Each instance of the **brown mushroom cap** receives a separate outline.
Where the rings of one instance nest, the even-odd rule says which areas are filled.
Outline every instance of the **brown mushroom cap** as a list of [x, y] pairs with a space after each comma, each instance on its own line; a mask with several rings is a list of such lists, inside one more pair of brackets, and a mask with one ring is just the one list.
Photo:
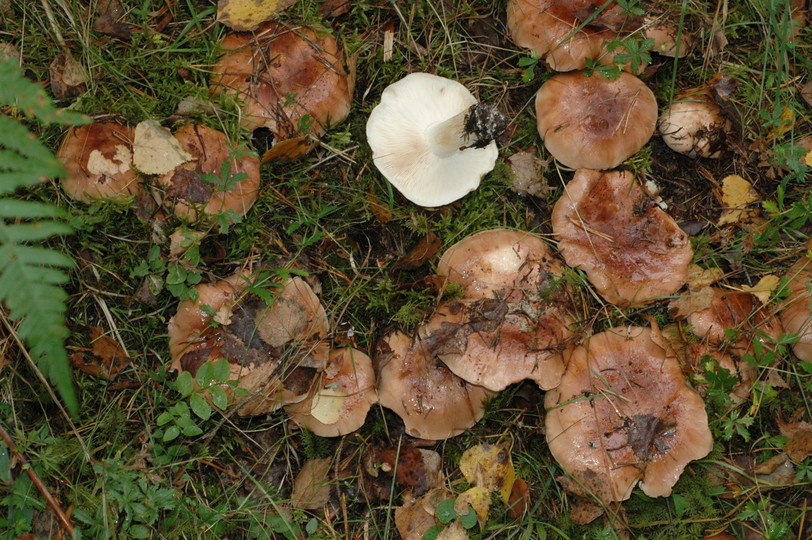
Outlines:
[[65, 137], [56, 155], [65, 167], [67, 174], [61, 181], [63, 189], [71, 198], [88, 203], [100, 199], [123, 201], [139, 192], [141, 179], [132, 166], [132, 152], [133, 129], [113, 122], [88, 124], [71, 129]]
[[230, 405], [239, 404], [238, 414], [246, 416], [266, 413], [284, 404], [305, 399], [318, 370], [323, 369], [329, 349], [323, 340], [329, 329], [325, 312], [311, 287], [300, 277], [289, 278], [275, 293], [269, 306], [258, 296], [246, 293], [245, 289], [257, 275], [250, 276], [239, 274], [212, 284], [197, 284], [198, 299], [180, 301], [177, 314], [169, 321], [169, 343], [173, 361], [170, 368], [195, 373], [203, 363], [225, 357], [230, 363], [230, 380], [238, 380], [238, 386], [255, 394], [244, 403], [230, 395]]
[[785, 331], [789, 333], [798, 334], [798, 340], [792, 347], [797, 358], [812, 363], [812, 308], [812, 292], [810, 292], [810, 283], [812, 283], [812, 260], [807, 256], [802, 256], [786, 273], [790, 294], [784, 302], [779, 313]]
[[363, 352], [350, 348], [332, 350], [326, 367], [308, 397], [297, 403], [286, 405], [285, 409], [294, 421], [322, 437], [335, 437], [350, 433], [360, 428], [363, 424], [370, 408], [377, 400], [374, 371], [371, 359]]
[[546, 434], [550, 451], [562, 467], [577, 478], [597, 475], [609, 481], [609, 490], [598, 495], [606, 502], [626, 500], [639, 480], [644, 492], [651, 497], [668, 495], [687, 463], [709, 454], [713, 444], [702, 399], [687, 385], [673, 354], [657, 331], [638, 327], [613, 329], [593, 336], [569, 355], [567, 367], [559, 387], [545, 394]]
[[536, 96], [537, 127], [547, 149], [559, 161], [568, 167], [601, 170], [614, 168], [643, 147], [653, 135], [658, 113], [656, 100], [650, 89], [636, 76], [623, 72], [619, 78], [611, 80], [597, 74], [587, 77], [579, 72], [555, 75], [542, 85]]
[[[310, 147], [309, 135], [320, 136], [332, 125], [344, 119], [349, 112], [352, 88], [343, 64], [343, 57], [335, 40], [326, 30], [287, 26], [281, 23], [271, 22], [262, 26], [254, 33], [233, 33], [226, 36], [221, 44], [225, 53], [214, 67], [210, 90], [215, 94], [234, 94], [244, 102], [242, 124], [248, 128], [268, 127], [275, 137], [274, 143], [295, 139], [301, 143], [298, 155], [305, 153]], [[287, 157], [296, 157], [295, 151]]]
[[692, 89], [682, 93], [663, 111], [658, 120], [658, 130], [667, 146], [676, 152], [695, 158], [720, 158], [728, 147], [728, 140], [734, 125], [706, 89]]
[[599, 172], [582, 169], [578, 170], [555, 205], [552, 214], [552, 227], [559, 240], [559, 248], [568, 265], [582, 268], [599, 293], [610, 302], [623, 306], [644, 304], [674, 293], [684, 284], [693, 253], [687, 236], [669, 216], [656, 206], [627, 172]]
[[783, 330], [780, 320], [767, 309], [761, 305], [757, 298], [748, 292], [729, 290], [709, 287], [701, 293], [712, 295], [708, 307], [689, 314], [687, 318], [695, 334], [713, 344], [729, 343], [744, 349], [750, 349], [753, 339], [759, 339], [757, 333], [762, 332], [773, 339], [778, 339]]
[[406, 433], [414, 437], [436, 440], [441, 440], [458, 435], [475, 424], [484, 414], [484, 401], [489, 395], [488, 391], [479, 386], [471, 385], [455, 375], [433, 355], [431, 343], [419, 335], [412, 338], [401, 332], [395, 332], [383, 338], [378, 345], [374, 360], [377, 372], [379, 402], [403, 418]]
[[[596, 60], [605, 65], [613, 64], [616, 52], [607, 52], [606, 45], [619, 36], [615, 30], [625, 25], [625, 17], [617, 6], [607, 7], [595, 16], [596, 11], [606, 3], [599, 0], [509, 0], [507, 7], [507, 26], [512, 39], [517, 45], [533, 50], [540, 58], [544, 58], [552, 69], [558, 71], [570, 71], [584, 68], [586, 59]], [[591, 19], [589, 24], [581, 26], [587, 19]]]
[[[225, 134], [202, 125], [189, 124], [180, 128], [174, 135], [183, 148], [193, 156], [192, 160], [183, 163], [167, 174], [158, 177], [157, 182], [166, 189], [164, 201], [178, 217], [193, 221], [199, 219], [203, 215], [214, 215], [230, 211], [241, 217], [245, 215], [258, 198], [260, 181], [259, 160], [256, 156], [242, 151], [233, 145]], [[204, 180], [204, 175], [215, 175], [222, 184], [218, 185]], [[220, 178], [226, 161], [228, 174], [228, 178]], [[245, 177], [236, 181], [229, 180], [237, 175]]]

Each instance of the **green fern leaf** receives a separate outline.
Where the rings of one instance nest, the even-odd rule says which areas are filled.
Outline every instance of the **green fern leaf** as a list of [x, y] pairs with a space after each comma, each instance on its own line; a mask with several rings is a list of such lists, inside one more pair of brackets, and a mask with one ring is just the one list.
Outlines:
[[[61, 286], [70, 279], [64, 269], [75, 265], [71, 258], [53, 249], [40, 245], [59, 235], [71, 234], [72, 230], [64, 221], [65, 212], [49, 204], [12, 198], [23, 189], [37, 184], [46, 178], [63, 176], [62, 167], [51, 151], [16, 120], [0, 114], [0, 302], [13, 320], [19, 321], [17, 332], [26, 344], [38, 367], [54, 385], [72, 414], [78, 413], [78, 403], [71, 380], [71, 372], [64, 343], [68, 335], [65, 320], [67, 295]], [[0, 105], [12, 105], [33, 119], [49, 123], [85, 122], [83, 116], [56, 109], [41, 88], [26, 79], [12, 62], [0, 60]]]

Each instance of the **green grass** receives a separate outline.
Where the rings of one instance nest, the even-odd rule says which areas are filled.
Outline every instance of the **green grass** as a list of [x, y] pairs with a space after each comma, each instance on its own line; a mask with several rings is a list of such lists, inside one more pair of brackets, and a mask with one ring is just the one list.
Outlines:
[[[510, 191], [509, 155], [535, 147], [541, 159], [550, 158], [536, 130], [533, 100], [537, 87], [552, 75], [542, 66], [519, 62], [529, 55], [503, 37], [505, 1], [397, 2], [373, 0], [352, 1], [348, 13], [324, 22], [316, 0], [301, 0], [280, 17], [289, 21], [330, 25], [348, 53], [357, 55], [356, 85], [350, 116], [304, 159], [263, 164], [261, 195], [249, 214], [225, 234], [212, 233], [199, 244], [201, 260], [189, 264], [206, 281], [224, 278], [247, 260], [307, 261], [308, 270], [319, 278], [334, 340], [372, 351], [380, 336], [393, 329], [412, 330], [432, 313], [438, 293], [426, 280], [436, 269], [438, 254], [416, 269], [401, 268], [399, 260], [427, 233], [437, 234], [445, 248], [471, 234], [497, 226], [532, 231], [551, 238], [550, 211], [571, 173], [552, 162], [544, 173], [553, 191], [544, 201]], [[360, 432], [335, 440], [293, 428], [282, 411], [250, 419], [215, 412], [208, 421], [186, 412], [203, 434], [167, 440], [159, 416], [190, 402], [170, 366], [166, 327], [179, 299], [163, 287], [149, 306], [134, 296], [144, 277], [132, 272], [150, 258], [168, 263], [168, 242], [162, 239], [182, 223], [171, 216], [156, 227], [134, 216], [131, 205], [85, 204], [69, 200], [53, 180], [18, 196], [63, 208], [75, 233], [47, 244], [78, 261], [66, 285], [67, 353], [90, 353], [89, 327], [98, 326], [123, 343], [133, 360], [113, 383], [73, 371], [79, 407], [71, 427], [14, 344], [0, 349], [0, 374], [0, 423], [10, 431], [16, 445], [86, 538], [274, 538], [298, 529], [309, 538], [355, 537], [398, 538], [391, 509], [404, 501], [398, 486], [382, 498], [370, 499], [349, 480], [340, 484], [338, 514], [327, 519], [321, 511], [290, 510], [292, 480], [307, 458], [331, 457], [345, 465], [353, 479], [362, 474], [372, 447], [400, 445], [401, 421], [390, 411], [374, 407]], [[705, 396], [717, 447], [709, 457], [691, 465], [668, 498], [649, 499], [637, 490], [620, 514], [585, 525], [574, 525], [568, 516], [575, 502], [554, 479], [563, 474], [544, 444], [543, 394], [530, 384], [514, 385], [490, 402], [484, 420], [463, 435], [431, 446], [442, 455], [452, 489], [464, 487], [457, 465], [464, 450], [483, 441], [509, 441], [518, 475], [529, 483], [533, 496], [532, 510], [519, 522], [508, 518], [503, 505], [496, 505], [484, 530], [473, 529], [475, 538], [616, 538], [627, 527], [634, 538], [689, 538], [729, 528], [736, 536], [755, 528], [769, 538], [802, 537], [797, 528], [805, 523], [803, 491], [809, 489], [809, 458], [795, 466], [799, 476], [792, 486], [770, 489], [755, 484], [736, 459], [746, 456], [763, 463], [783, 445], [776, 419], [810, 420], [812, 367], [783, 351], [760, 366], [750, 399], [733, 403], [725, 378], [694, 377]], [[812, 229], [808, 172], [793, 144], [811, 132], [809, 108], [797, 92], [810, 72], [810, 28], [789, 40], [785, 1], [753, 2], [734, 0], [720, 28], [730, 43], [715, 56], [698, 52], [679, 60], [656, 58], [647, 79], [662, 107], [674, 92], [704, 84], [716, 72], [732, 75], [738, 84], [732, 101], [740, 115], [743, 151], [722, 162], [681, 162], [686, 178], [704, 178], [700, 166], [718, 182], [727, 174], [743, 174], [767, 200], [761, 227], [706, 228], [693, 240], [698, 263], [723, 268], [728, 285], [754, 284], [764, 274], [780, 272], [799, 256]], [[235, 100], [210, 97], [207, 86], [225, 28], [214, 20], [214, 1], [125, 1], [133, 39], [128, 43], [92, 32], [84, 3], [49, 0], [51, 18], [39, 2], [12, 0], [0, 36], [22, 51], [25, 76], [47, 88], [48, 66], [61, 47], [59, 38], [88, 71], [87, 93], [56, 104], [94, 117], [114, 117], [130, 124], [156, 118], [172, 128], [186, 119], [172, 116], [183, 97], [213, 102], [215, 114], [196, 114], [188, 118], [225, 131], [235, 140], [256, 143], [239, 125]], [[512, 121], [495, 170], [485, 177], [479, 189], [444, 209], [423, 209], [408, 203], [373, 167], [364, 124], [386, 85], [416, 70], [453, 77], [500, 107]], [[45, 539], [57, 528], [38, 491], [0, 445], [0, 538], [15, 538], [29, 531]], [[671, 321], [665, 301], [642, 311], [616, 309], [599, 299], [581, 270], [566, 270], [563, 279], [574, 291], [579, 332], [598, 331], [621, 324], [644, 324], [650, 315], [662, 326]], [[669, 2], [691, 28], [707, 29], [702, 20], [714, 20], [715, 2]], [[653, 144], [629, 159], [625, 165], [639, 174], [655, 176], [666, 157]], [[45, 145], [56, 151], [64, 129], [27, 122]], [[713, 222], [717, 208], [706, 203], [689, 212], [692, 218]], [[395, 36], [392, 61], [383, 62], [382, 39], [390, 27]], [[712, 202], [713, 185], [696, 183], [693, 190]], [[782, 376], [787, 388], [766, 383], [771, 372]], [[794, 112], [791, 130], [780, 121], [784, 109]], [[151, 268], [159, 281], [168, 278], [167, 268]], [[668, 200], [670, 207], [684, 208], [685, 200]], [[166, 17], [168, 22], [159, 33], [153, 28]]]

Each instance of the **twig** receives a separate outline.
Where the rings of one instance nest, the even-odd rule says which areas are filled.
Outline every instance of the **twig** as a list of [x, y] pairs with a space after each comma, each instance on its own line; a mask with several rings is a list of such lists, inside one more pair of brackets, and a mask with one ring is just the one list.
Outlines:
[[12, 440], [11, 436], [1, 424], [0, 427], [0, 436], [19, 462], [22, 464], [24, 469], [34, 484], [43, 496], [47, 504], [56, 515], [61, 525], [68, 534], [72, 536], [74, 532], [74, 528], [69, 519], [37, 474], [33, 467], [30, 466], [27, 460], [16, 448]]

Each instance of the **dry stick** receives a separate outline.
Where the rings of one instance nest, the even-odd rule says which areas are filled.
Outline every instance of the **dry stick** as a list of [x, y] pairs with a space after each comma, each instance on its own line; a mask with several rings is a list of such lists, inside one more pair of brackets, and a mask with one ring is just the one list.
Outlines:
[[69, 535], [73, 535], [74, 528], [66, 514], [62, 510], [45, 485], [31, 466], [23, 454], [18, 451], [13, 443], [11, 436], [1, 424], [0, 426], [0, 436], [10, 450], [23, 466], [31, 480], [43, 496], [51, 509], [56, 515], [62, 527], [66, 530]]

